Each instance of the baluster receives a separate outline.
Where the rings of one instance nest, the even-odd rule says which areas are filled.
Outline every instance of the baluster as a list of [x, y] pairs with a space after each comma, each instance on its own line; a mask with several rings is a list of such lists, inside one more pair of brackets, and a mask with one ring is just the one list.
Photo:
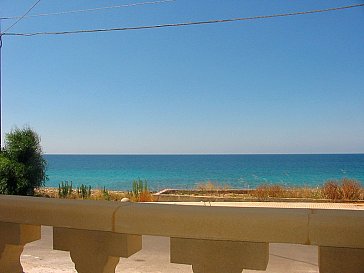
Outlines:
[[364, 272], [364, 249], [352, 248], [328, 247], [319, 247], [319, 267], [320, 273], [359, 273]]
[[246, 242], [230, 241], [204, 240], [196, 239], [171, 238], [171, 263], [188, 264], [192, 265], [193, 271], [195, 273], [219, 273], [223, 272], [236, 273], [241, 273], [243, 269], [262, 270], [266, 270], [269, 257], [269, 243], [263, 243]]
[[39, 225], [31, 225], [12, 223], [0, 222], [0, 273], [22, 273], [23, 269], [20, 260], [20, 256], [23, 251], [25, 244], [41, 239], [41, 229]]
[[142, 237], [139, 235], [132, 235], [109, 232], [63, 228], [54, 227], [53, 232], [53, 249], [58, 250], [69, 251], [72, 260], [78, 273], [110, 273], [115, 272], [115, 269], [119, 261], [119, 257], [123, 257], [127, 258], [142, 249]]

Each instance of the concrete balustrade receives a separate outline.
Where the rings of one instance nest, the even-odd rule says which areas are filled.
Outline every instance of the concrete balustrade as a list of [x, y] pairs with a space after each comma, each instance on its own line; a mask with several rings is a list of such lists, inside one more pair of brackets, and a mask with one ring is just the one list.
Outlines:
[[53, 234], [53, 248], [56, 250], [70, 251], [71, 258], [75, 264], [76, 272], [83, 273], [108, 273], [115, 272], [116, 267], [119, 262], [119, 257], [127, 258], [139, 251], [142, 247], [142, 237], [139, 235], [133, 235], [109, 232], [101, 231], [85, 230], [54, 227]]
[[40, 227], [39, 225], [29, 225], [12, 223], [0, 222], [0, 273], [22, 273], [23, 271], [22, 267], [20, 263], [20, 256], [23, 251], [24, 245], [33, 241], [39, 240], [41, 236]]
[[54, 249], [69, 251], [77, 271], [81, 273], [113, 273], [120, 257], [128, 257], [141, 249], [141, 235], [165, 236], [171, 238], [171, 263], [191, 264], [195, 273], [240, 272], [244, 269], [266, 270], [269, 254], [269, 243], [287, 243], [319, 246], [319, 265], [321, 273], [333, 273], [337, 272], [354, 273], [364, 272], [364, 204], [326, 204], [268, 203], [202, 203], [174, 204], [89, 201], [53, 199], [12, 196], [0, 196], [0, 273], [9, 272], [22, 272], [19, 257], [25, 244], [40, 238], [40, 225], [54, 226]]
[[364, 248], [360, 249], [350, 248], [328, 247], [319, 247], [319, 268], [321, 273], [343, 273], [341, 272], [350, 273], [359, 273], [364, 272]]
[[223, 272], [240, 273], [245, 269], [261, 270], [265, 270], [267, 267], [269, 255], [269, 243], [263, 243], [230, 241], [205, 240], [178, 238], [171, 238], [170, 245], [171, 263], [188, 264], [192, 265], [194, 273], [219, 273]]

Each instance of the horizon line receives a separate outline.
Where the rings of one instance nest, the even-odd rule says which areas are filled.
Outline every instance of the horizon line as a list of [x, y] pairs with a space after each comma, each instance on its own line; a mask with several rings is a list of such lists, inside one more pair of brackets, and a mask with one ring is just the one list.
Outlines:
[[132, 155], [130, 156], [139, 155], [148, 155], [152, 156], [159, 155], [364, 155], [364, 152], [350, 152], [348, 153], [44, 153], [44, 155]]

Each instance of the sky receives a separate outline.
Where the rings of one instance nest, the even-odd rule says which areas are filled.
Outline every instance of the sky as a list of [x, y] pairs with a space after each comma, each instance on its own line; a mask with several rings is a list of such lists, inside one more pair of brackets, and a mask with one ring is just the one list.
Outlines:
[[[146, 30], [52, 36], [18, 37], [3, 36], [2, 60], [2, 136], [16, 127], [30, 126], [40, 135], [44, 153], [107, 154], [191, 154], [288, 153], [364, 153], [364, 6], [347, 10], [300, 16], [217, 24]], [[25, 18], [12, 28], [10, 32], [33, 32], [125, 27], [243, 17], [319, 9], [363, 3], [363, 1], [315, 0], [296, 1], [280, 0], [228, 0], [224, 1], [204, 0], [177, 0], [168, 2], [92, 12], [43, 17]], [[47, 13], [144, 2], [141, 0], [76, 0], [70, 1], [42, 0], [29, 14]], [[22, 15], [34, 4], [36, 0], [0, 0], [0, 17]], [[15, 21], [2, 21], [3, 31]]]

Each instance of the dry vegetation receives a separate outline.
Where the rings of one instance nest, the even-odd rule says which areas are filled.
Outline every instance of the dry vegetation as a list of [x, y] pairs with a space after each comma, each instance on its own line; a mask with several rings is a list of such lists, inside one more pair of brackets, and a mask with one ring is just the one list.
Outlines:
[[[315, 188], [305, 187], [289, 187], [273, 184], [266, 184], [258, 186], [256, 189], [246, 190], [231, 190], [228, 185], [222, 185], [211, 181], [197, 184], [195, 190], [177, 190], [175, 194], [186, 195], [219, 196], [232, 197], [242, 197], [245, 199], [269, 200], [290, 198], [293, 199], [321, 199], [334, 201], [364, 201], [364, 189], [358, 181], [351, 179], [345, 178], [340, 180], [329, 180], [323, 186]], [[41, 188], [35, 191], [35, 196], [54, 198], [81, 199], [98, 200], [119, 201], [124, 198], [128, 198], [133, 202], [153, 202], [154, 198], [145, 181], [137, 180], [133, 182], [132, 191], [108, 191], [105, 189], [90, 189], [90, 194], [86, 196], [81, 193], [79, 189], [75, 190], [64, 185], [60, 189], [52, 188]]]
[[358, 181], [351, 179], [346, 178], [339, 180], [331, 180], [326, 182], [322, 187], [312, 188], [292, 188], [286, 187], [279, 185], [263, 185], [259, 186], [252, 192], [252, 196], [258, 197], [258, 199], [281, 198], [293, 198], [316, 199], [326, 199], [334, 201], [353, 201], [364, 200], [364, 189]]
[[358, 181], [351, 179], [345, 178], [339, 181], [335, 180], [333, 180], [327, 181], [322, 188], [322, 194], [324, 198], [334, 200], [364, 200], [364, 190], [360, 183]]
[[321, 197], [321, 189], [319, 188], [311, 188], [305, 187], [295, 188], [291, 188], [279, 185], [261, 185], [251, 192], [251, 195], [259, 199], [280, 198], [291, 198], [314, 199], [320, 199]]
[[197, 191], [208, 192], [214, 192], [223, 191], [227, 190], [231, 188], [229, 185], [225, 184], [222, 185], [216, 182], [208, 181], [206, 182], [201, 182], [196, 185], [196, 187], [195, 187]]
[[[236, 196], [243, 197], [248, 199], [253, 198], [260, 200], [282, 199], [286, 198], [301, 199], [322, 199], [334, 201], [364, 201], [364, 189], [358, 181], [352, 179], [344, 178], [340, 180], [332, 180], [328, 181], [321, 187], [311, 188], [313, 187], [290, 187], [274, 184], [264, 184], [259, 186], [255, 189], [249, 190], [235, 194]], [[216, 183], [209, 181], [204, 183], [200, 183], [195, 187], [199, 195], [234, 196], [233, 192], [228, 190], [228, 187], [224, 185], [222, 186]]]
[[153, 202], [154, 200], [152, 193], [148, 191], [142, 191], [138, 196], [127, 194], [127, 196], [125, 196], [131, 200], [129, 201], [136, 202]]

